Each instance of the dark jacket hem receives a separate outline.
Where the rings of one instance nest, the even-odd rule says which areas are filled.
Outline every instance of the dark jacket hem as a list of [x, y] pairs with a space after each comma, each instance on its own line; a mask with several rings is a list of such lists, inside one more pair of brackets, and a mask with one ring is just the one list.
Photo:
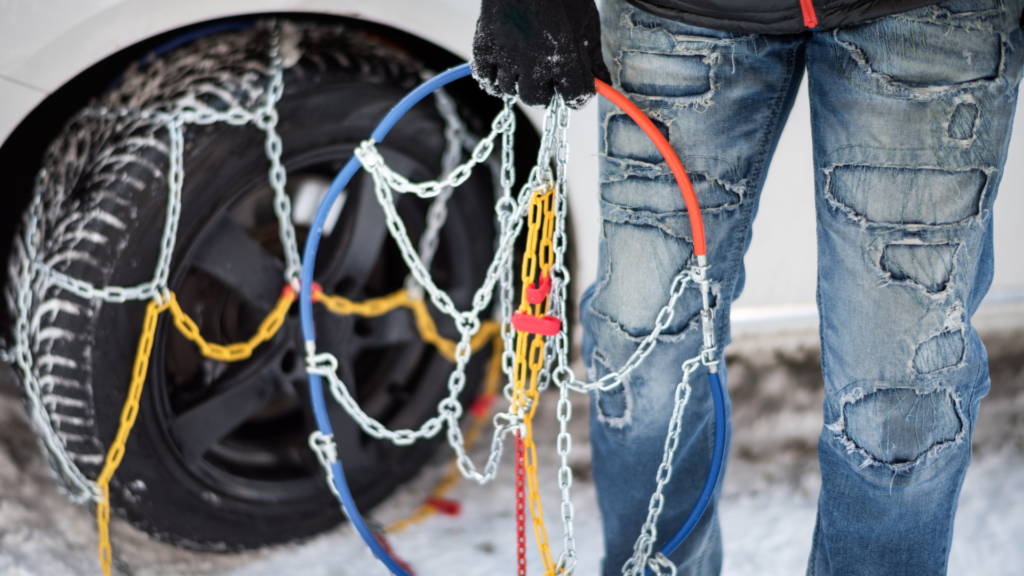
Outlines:
[[[788, 34], [799, 33], [807, 30], [799, 0], [792, 0], [792, 9], [774, 10], [744, 11], [730, 8], [730, 0], [626, 0], [631, 4], [644, 11], [658, 16], [696, 26], [729, 32], [768, 34]], [[828, 3], [819, 1], [813, 3], [819, 24], [814, 30], [826, 30], [848, 26], [937, 3], [941, 0], [839, 0]]]

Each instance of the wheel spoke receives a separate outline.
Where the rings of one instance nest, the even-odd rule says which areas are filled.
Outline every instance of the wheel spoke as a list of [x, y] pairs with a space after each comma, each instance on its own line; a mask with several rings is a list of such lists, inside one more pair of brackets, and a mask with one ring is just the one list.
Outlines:
[[374, 195], [372, 179], [366, 176], [355, 179], [348, 189], [348, 197], [339, 224], [333, 233], [341, 235], [336, 244], [339, 248], [319, 261], [322, 272], [317, 274], [318, 280], [329, 290], [339, 291], [349, 295], [357, 294], [366, 283], [377, 261], [385, 240], [387, 232], [384, 215]]
[[379, 317], [355, 319], [354, 334], [350, 346], [358, 351], [368, 349], [389, 347], [420, 340], [411, 311], [407, 309], [401, 308]]
[[263, 361], [226, 376], [212, 386], [216, 392], [177, 417], [171, 426], [171, 434], [184, 457], [188, 460], [198, 459], [209, 447], [218, 442], [255, 414], [273, 399], [281, 386], [281, 375], [278, 365], [278, 355], [267, 355], [268, 361]]
[[225, 213], [209, 228], [199, 242], [193, 264], [240, 295], [244, 300], [262, 310], [270, 310], [278, 299], [283, 282], [283, 266], [278, 259], [266, 251], [239, 225]]

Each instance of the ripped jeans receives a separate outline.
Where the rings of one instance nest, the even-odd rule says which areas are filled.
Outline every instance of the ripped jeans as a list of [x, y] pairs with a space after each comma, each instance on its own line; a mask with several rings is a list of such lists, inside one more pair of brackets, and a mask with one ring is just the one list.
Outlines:
[[[743, 262], [767, 169], [806, 68], [809, 78], [814, 145], [820, 331], [826, 399], [819, 451], [822, 481], [808, 575], [945, 575], [959, 493], [971, 456], [971, 438], [981, 399], [989, 389], [986, 352], [970, 321], [991, 283], [993, 270], [992, 209], [1005, 160], [1024, 59], [1024, 31], [1019, 27], [1024, 0], [954, 0], [846, 28], [789, 35], [749, 35], [707, 30], [652, 16], [620, 0], [602, 0], [603, 48], [616, 87], [638, 104], [668, 138], [689, 172], [704, 212], [720, 350], [729, 342], [729, 309], [744, 287]], [[695, 264], [690, 227], [683, 200], [657, 150], [628, 117], [602, 100], [599, 273], [581, 302], [584, 359], [591, 381], [623, 365], [652, 327], [677, 272]], [[683, 361], [700, 353], [699, 294], [688, 290], [653, 353], [617, 390], [592, 394], [591, 431], [595, 479], [605, 532], [604, 575], [620, 574], [646, 517]], [[715, 430], [711, 397], [703, 371], [697, 373], [659, 523], [656, 550], [674, 533], [691, 510], [708, 472]], [[716, 496], [687, 540], [672, 557], [682, 575], [718, 575], [723, 557]]]

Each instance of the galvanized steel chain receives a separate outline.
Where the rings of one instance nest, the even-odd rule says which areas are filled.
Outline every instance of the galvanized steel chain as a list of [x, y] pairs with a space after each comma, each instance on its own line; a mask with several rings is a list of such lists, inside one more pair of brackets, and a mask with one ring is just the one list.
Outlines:
[[663, 457], [656, 474], [656, 488], [651, 497], [647, 515], [639, 536], [634, 545], [634, 553], [623, 566], [622, 571], [623, 576], [640, 576], [648, 566], [660, 573], [659, 568], [671, 563], [661, 557], [652, 562], [651, 556], [654, 544], [657, 539], [657, 522], [665, 502], [663, 491], [664, 487], [671, 478], [673, 457], [678, 446], [684, 411], [691, 394], [690, 377], [701, 365], [701, 356], [687, 360], [682, 365], [683, 376], [675, 391], [673, 409], [663, 451]]
[[28, 218], [22, 242], [23, 257], [20, 262], [16, 295], [18, 312], [15, 324], [15, 340], [12, 352], [15, 362], [21, 373], [29, 415], [34, 427], [64, 482], [64, 487], [70, 500], [76, 503], [95, 502], [103, 495], [96, 483], [85, 477], [67, 454], [65, 446], [55, 432], [42, 398], [40, 383], [33, 370], [34, 360], [30, 344], [30, 314], [33, 304], [33, 281], [37, 278], [33, 264], [37, 261], [39, 224], [42, 219], [42, 192], [46, 189], [48, 174], [44, 167], [37, 175], [33, 196], [28, 212]]
[[[449, 175], [458, 167], [463, 143], [467, 131], [457, 111], [455, 102], [444, 89], [439, 89], [434, 92], [435, 105], [445, 124], [445, 138], [446, 146], [441, 159], [441, 175]], [[437, 249], [441, 230], [447, 218], [448, 213], [447, 204], [454, 191], [453, 186], [444, 187], [428, 208], [425, 228], [419, 240], [419, 254], [425, 266], [429, 271]], [[406, 290], [415, 297], [420, 295], [421, 289], [412, 276], [406, 278]]]
[[514, 110], [506, 106], [493, 121], [491, 132], [477, 143], [472, 152], [468, 161], [460, 164], [440, 179], [418, 183], [410, 182], [407, 178], [388, 167], [376, 147], [376, 143], [369, 139], [362, 142], [356, 150], [356, 154], [365, 169], [374, 175], [374, 179], [384, 181], [388, 189], [401, 193], [410, 193], [422, 198], [435, 198], [445, 190], [458, 187], [470, 177], [473, 168], [484, 161], [493, 152], [494, 142], [498, 135], [509, 130], [514, 123]]
[[[560, 461], [557, 478], [561, 496], [561, 514], [563, 526], [564, 546], [558, 565], [560, 571], [571, 574], [577, 561], [573, 522], [574, 510], [570, 492], [573, 480], [573, 473], [567, 461], [572, 448], [572, 439], [567, 428], [572, 414], [568, 383], [558, 379], [556, 375], [572, 373], [569, 363], [569, 345], [567, 331], [563, 330], [548, 341], [554, 348], [552, 358], [556, 364], [554, 370], [549, 369], [549, 378], [554, 381], [558, 389], [559, 399], [556, 405], [556, 416], [559, 422], [559, 432], [555, 442]], [[567, 326], [568, 288], [571, 278], [565, 263], [565, 253], [568, 241], [566, 230], [568, 196], [566, 187], [569, 156], [568, 137], [569, 111], [563, 102], [557, 112], [559, 144], [556, 160], [555, 217], [556, 225], [552, 240], [554, 259], [550, 273], [552, 282], [550, 314], [560, 320], [563, 326]]]
[[[327, 484], [330, 490], [337, 500], [342, 501], [334, 480], [333, 465], [338, 462], [337, 447], [333, 439], [333, 434], [329, 435], [324, 434], [317, 429], [310, 434], [308, 444], [316, 456], [321, 466], [325, 471]], [[346, 510], [342, 507], [343, 512]]]
[[283, 148], [282, 141], [276, 129], [279, 120], [279, 116], [276, 105], [283, 95], [284, 86], [281, 50], [281, 30], [277, 25], [271, 28], [270, 57], [270, 81], [266, 90], [264, 105], [258, 110], [253, 119], [253, 123], [265, 133], [265, 151], [270, 163], [268, 180], [274, 193], [274, 211], [279, 224], [279, 235], [285, 260], [284, 277], [297, 289], [301, 269], [301, 263], [291, 211], [291, 201], [286, 191], [287, 175], [281, 159]]
[[[384, 211], [389, 232], [398, 245], [412, 276], [426, 291], [437, 309], [453, 319], [461, 336], [455, 351], [455, 367], [449, 379], [449, 396], [439, 403], [438, 414], [427, 421], [416, 430], [391, 431], [362, 412], [336, 374], [337, 360], [330, 354], [317, 354], [313, 343], [307, 343], [307, 371], [327, 378], [332, 394], [368, 435], [403, 445], [436, 435], [447, 422], [449, 443], [456, 452], [460, 471], [466, 476], [482, 483], [491, 479], [495, 474], [505, 435], [519, 424], [516, 418], [505, 415], [496, 415], [492, 449], [483, 473], [478, 472], [463, 448], [463, 438], [457, 422], [462, 410], [456, 399], [465, 384], [465, 367], [471, 351], [468, 339], [479, 327], [479, 315], [489, 304], [496, 282], [502, 281], [502, 310], [511, 308], [509, 269], [511, 265], [512, 247], [521, 227], [529, 194], [540, 185], [552, 179], [550, 171], [542, 173], [535, 168], [516, 200], [511, 195], [513, 173], [512, 134], [516, 123], [510, 98], [493, 123], [491, 133], [477, 144], [468, 160], [440, 181], [413, 184], [387, 167], [371, 141], [364, 142], [355, 152], [374, 180], [375, 194]], [[500, 234], [495, 258], [489, 267], [483, 285], [475, 293], [470, 311], [459, 312], [446, 294], [437, 288], [412, 243], [394, 205], [392, 192], [411, 193], [421, 197], [436, 197], [444, 187], [457, 185], [467, 178], [472, 167], [484, 161], [498, 134], [503, 134], [501, 178], [503, 193], [496, 206]], [[555, 145], [556, 123], [552, 112], [546, 117], [544, 137], [539, 158], [545, 164]], [[510, 344], [511, 332], [506, 323], [502, 328], [502, 336]], [[511, 372], [510, 361], [503, 361], [503, 371]]]
[[[656, 316], [654, 328], [643, 340], [627, 361], [619, 370], [609, 373], [592, 383], [586, 383], [576, 380], [570, 370], [560, 370], [559, 374], [564, 375], [564, 380], [571, 389], [579, 392], [602, 391], [609, 391], [621, 385], [623, 379], [639, 366], [647, 358], [657, 345], [660, 334], [672, 324], [678, 300], [682, 295], [687, 287], [693, 280], [693, 269], [684, 269], [675, 276], [670, 286], [669, 299]], [[556, 374], [556, 381], [560, 380]]]
[[[493, 149], [493, 143], [497, 135], [514, 128], [514, 112], [507, 106], [496, 118], [490, 135], [478, 144], [468, 161], [460, 165], [440, 183], [436, 181], [418, 185], [411, 183], [385, 166], [371, 141], [364, 142], [357, 150], [356, 154], [373, 178], [376, 196], [385, 213], [387, 226], [415, 280], [425, 288], [435, 306], [454, 320], [460, 335], [454, 354], [456, 366], [449, 379], [449, 396], [439, 403], [438, 414], [427, 421], [417, 430], [390, 431], [374, 419], [368, 417], [351, 398], [335, 372], [338, 361], [329, 354], [316, 354], [314, 349], [308, 351], [307, 360], [310, 372], [327, 377], [334, 396], [372, 437], [388, 439], [400, 445], [407, 445], [420, 438], [428, 438], [437, 434], [445, 421], [457, 428], [462, 409], [456, 398], [465, 385], [465, 367], [471, 354], [471, 338], [480, 328], [479, 314], [488, 306], [496, 279], [494, 262], [483, 285], [475, 294], [471, 311], [460, 312], [447, 294], [437, 288], [417, 251], [413, 249], [411, 240], [395, 207], [391, 191], [410, 192], [422, 197], [436, 196], [444, 186], [456, 186], [467, 179], [472, 167], [484, 160]], [[515, 240], [509, 233], [505, 243], [510, 243]], [[394, 188], [397, 179], [398, 189]]]
[[[484, 428], [498, 392], [501, 376], [501, 355], [497, 352], [503, 343], [495, 330], [492, 341], [495, 348], [488, 362], [483, 390], [468, 410], [472, 415], [472, 420], [465, 435], [464, 446], [467, 450], [476, 443]], [[382, 531], [389, 534], [400, 531], [426, 518], [438, 510], [438, 502], [446, 497], [448, 493], [457, 483], [461, 476], [457, 460], [453, 460], [445, 474], [435, 487], [428, 498], [408, 517], [388, 523]]]

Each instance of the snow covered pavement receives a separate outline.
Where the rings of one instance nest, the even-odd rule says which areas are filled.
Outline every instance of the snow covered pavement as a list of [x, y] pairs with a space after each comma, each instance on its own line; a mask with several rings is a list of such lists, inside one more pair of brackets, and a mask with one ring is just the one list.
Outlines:
[[[820, 483], [814, 452], [820, 421], [820, 383], [813, 351], [778, 359], [735, 358], [730, 368], [736, 434], [721, 506], [726, 575], [801, 575], [804, 571], [815, 517], [815, 504]], [[1024, 562], [1024, 446], [1020, 413], [1024, 413], [1024, 375], [1018, 358], [1002, 368], [993, 365], [994, 392], [984, 401], [975, 444], [976, 460], [968, 472], [958, 511], [949, 575], [1019, 575]], [[89, 510], [68, 504], [59, 494], [46, 469], [16, 398], [11, 396], [10, 385], [0, 382], [0, 576], [97, 575], [95, 524]], [[156, 542], [117, 519], [112, 534], [121, 573], [141, 576], [201, 575], [218, 576], [279, 576], [286, 574], [349, 576], [387, 575], [348, 525], [304, 543], [233, 555], [188, 552]], [[389, 538], [393, 549], [422, 576], [514, 574], [513, 482], [511, 460], [507, 457], [500, 478], [486, 487], [463, 481], [451, 496], [463, 502], [463, 513], [457, 517], [437, 516]], [[591, 575], [598, 572], [601, 535], [593, 484], [589, 480], [589, 455], [586, 440], [586, 404], [581, 397], [574, 409], [575, 531], [580, 560], [576, 574]], [[553, 447], [555, 428], [549, 425], [537, 429], [543, 501], [553, 550], [561, 550], [562, 536], [554, 474], [558, 464]], [[382, 523], [403, 516], [425, 496], [444, 465], [440, 461], [375, 510], [372, 517]], [[554, 421], [552, 397], [546, 397], [538, 421]], [[540, 561], [530, 539], [530, 573], [539, 574]]]

